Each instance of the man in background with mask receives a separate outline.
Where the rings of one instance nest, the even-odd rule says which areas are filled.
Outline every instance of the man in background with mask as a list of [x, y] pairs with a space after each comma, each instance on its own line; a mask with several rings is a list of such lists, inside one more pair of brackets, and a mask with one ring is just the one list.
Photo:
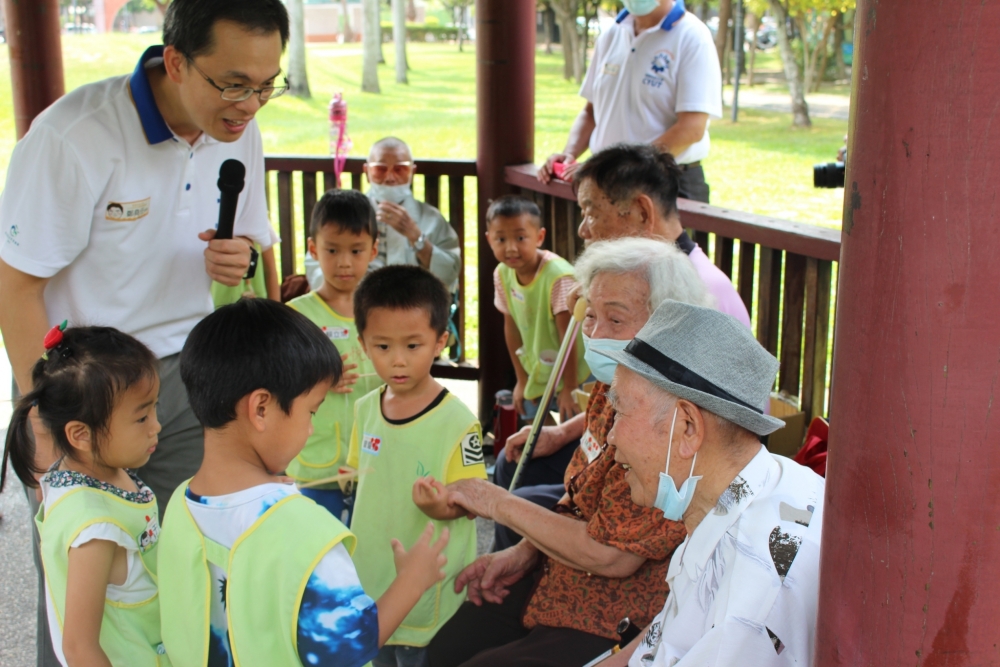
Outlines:
[[546, 184], [556, 173], [556, 164], [565, 169], [561, 178], [572, 181], [578, 164], [576, 160], [589, 148], [593, 154], [615, 143], [638, 143], [651, 144], [675, 157], [682, 170], [680, 197], [708, 203], [709, 191], [700, 162], [710, 153], [709, 118], [722, 116], [721, 74], [717, 52], [709, 29], [694, 15], [685, 11], [684, 0], [623, 0], [625, 10], [620, 13], [615, 24], [598, 38], [594, 54], [580, 93], [588, 102], [574, 121], [564, 151], [551, 156], [539, 171], [538, 178]]
[[808, 469], [784, 457], [769, 454], [759, 439], [783, 426], [783, 421], [763, 414], [759, 408], [772, 387], [779, 364], [737, 320], [711, 309], [670, 300], [663, 303], [623, 350], [600, 352], [618, 363], [609, 397], [617, 416], [607, 442], [616, 447], [615, 460], [625, 471], [633, 503], [662, 510], [665, 520], [683, 521], [688, 536], [672, 555], [666, 578], [670, 591], [662, 611], [639, 637], [618, 653], [599, 664], [603, 667], [692, 667], [696, 665], [772, 667], [813, 664], [817, 620], [820, 542], [824, 502], [824, 480]]
[[[437, 208], [415, 199], [411, 187], [416, 168], [410, 149], [406, 143], [395, 137], [385, 137], [372, 146], [364, 171], [370, 184], [368, 194], [376, 211], [379, 234], [377, 258], [369, 265], [371, 270], [397, 264], [419, 265], [437, 276], [453, 294], [457, 291], [461, 265], [461, 251], [458, 235]], [[306, 255], [306, 271], [311, 287], [315, 290], [323, 285], [323, 277], [317, 261]]]

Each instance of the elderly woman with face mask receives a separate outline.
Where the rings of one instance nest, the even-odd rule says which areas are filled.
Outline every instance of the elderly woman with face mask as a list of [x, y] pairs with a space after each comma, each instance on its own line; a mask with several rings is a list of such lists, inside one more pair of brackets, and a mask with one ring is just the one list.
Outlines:
[[615, 463], [615, 449], [605, 444], [615, 416], [605, 396], [615, 368], [598, 350], [623, 350], [660, 303], [671, 298], [705, 306], [713, 303], [695, 269], [680, 250], [670, 244], [644, 239], [629, 238], [591, 244], [576, 264], [576, 274], [588, 303], [584, 328], [587, 356], [599, 364], [593, 371], [598, 379], [585, 414], [543, 431], [540, 447], [558, 447], [577, 438], [583, 440], [567, 470], [562, 496], [552, 511], [486, 482], [464, 481], [448, 486], [451, 503], [503, 524], [526, 538], [513, 547], [481, 557], [463, 571], [455, 583], [458, 591], [467, 585], [469, 599], [429, 646], [431, 665], [564, 665], [578, 667], [618, 643], [617, 628], [623, 617], [642, 627], [651, 622], [668, 590], [664, 583], [668, 558], [684, 536], [682, 524], [665, 520], [662, 513], [633, 504], [623, 468]]

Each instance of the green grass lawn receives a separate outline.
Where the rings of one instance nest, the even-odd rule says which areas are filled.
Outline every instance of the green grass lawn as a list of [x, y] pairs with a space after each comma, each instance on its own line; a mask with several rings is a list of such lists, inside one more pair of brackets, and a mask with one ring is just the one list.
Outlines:
[[[380, 68], [381, 95], [360, 93], [361, 45], [309, 44], [308, 65], [313, 99], [306, 100], [285, 96], [265, 106], [258, 115], [266, 152], [328, 155], [327, 103], [334, 92], [343, 91], [349, 103], [349, 131], [355, 146], [353, 154], [363, 156], [372, 142], [388, 134], [397, 134], [409, 142], [417, 158], [475, 158], [475, 65], [474, 44], [461, 53], [452, 44], [410, 44], [410, 85], [395, 84], [392, 45], [384, 49], [388, 64]], [[744, 109], [737, 124], [722, 119], [711, 123], [712, 153], [704, 165], [712, 188], [712, 203], [720, 206], [826, 226], [839, 227], [844, 193], [838, 190], [815, 190], [812, 186], [812, 164], [832, 160], [847, 128], [846, 121], [815, 119], [811, 130], [792, 130], [789, 115]], [[158, 41], [158, 35], [64, 35], [62, 39], [67, 91], [88, 82], [131, 71], [144, 48]], [[576, 84], [562, 79], [562, 55], [539, 53], [536, 63], [536, 163], [563, 147], [570, 124], [583, 105]], [[15, 137], [9, 76], [0, 76], [0, 177], [4, 177]], [[469, 296], [475, 298], [475, 238], [470, 235], [466, 249]], [[773, 69], [772, 53], [758, 59], [758, 70]], [[7, 49], [0, 49], [0, 70], [8, 71]], [[467, 342], [471, 356], [477, 351], [474, 334]], [[475, 211], [473, 190], [468, 195], [467, 211]], [[475, 301], [468, 302], [470, 315], [475, 313]]]

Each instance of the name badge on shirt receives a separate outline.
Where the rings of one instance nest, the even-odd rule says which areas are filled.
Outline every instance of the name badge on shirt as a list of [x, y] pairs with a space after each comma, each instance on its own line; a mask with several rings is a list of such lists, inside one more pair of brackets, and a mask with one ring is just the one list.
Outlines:
[[592, 463], [600, 454], [602, 450], [601, 446], [588, 429], [585, 432], [581, 438], [580, 446], [587, 457], [588, 463]]
[[620, 64], [610, 63], [605, 63], [602, 72], [604, 75], [615, 76], [619, 74], [621, 68]]
[[362, 452], [377, 456], [379, 454], [381, 445], [381, 439], [380, 437], [365, 433], [363, 436], [362, 444], [361, 448]]
[[525, 302], [525, 298], [524, 294], [516, 289], [511, 288], [511, 296], [515, 299], [521, 302]]
[[345, 340], [349, 338], [349, 331], [347, 328], [337, 327], [330, 328], [326, 327], [321, 328], [331, 340]]
[[110, 221], [121, 222], [127, 222], [136, 221], [148, 215], [150, 207], [151, 198], [148, 197], [144, 199], [130, 202], [118, 202], [112, 201], [107, 204], [105, 219]]

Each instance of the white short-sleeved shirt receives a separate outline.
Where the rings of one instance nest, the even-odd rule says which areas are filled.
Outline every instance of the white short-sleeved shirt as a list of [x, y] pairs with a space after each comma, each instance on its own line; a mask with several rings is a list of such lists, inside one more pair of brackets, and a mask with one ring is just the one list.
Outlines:
[[0, 228], [5, 236], [0, 256], [8, 265], [27, 274], [49, 279], [44, 296], [50, 324], [68, 319], [72, 325], [111, 325], [140, 339], [160, 358], [179, 352], [191, 328], [213, 310], [203, 253], [207, 245], [197, 235], [217, 225], [219, 207], [218, 172], [223, 160], [239, 159], [247, 168], [245, 189], [240, 196], [234, 232], [268, 248], [276, 241], [269, 223], [264, 188], [264, 163], [261, 136], [255, 120], [250, 123], [240, 139], [231, 143], [219, 142], [204, 134], [191, 145], [171, 132], [156, 105], [145, 68], [161, 62], [162, 46], [146, 50], [133, 74], [84, 85], [59, 100], [35, 119], [29, 132], [14, 148], [0, 207]]
[[787, 458], [769, 454], [764, 447], [738, 475], [720, 499], [716, 509], [705, 518], [672, 556], [666, 579], [672, 592], [629, 661], [630, 667], [691, 667], [709, 665], [716, 667], [786, 667], [812, 664], [818, 607], [820, 540], [823, 513], [824, 479]]
[[[676, 0], [675, 6], [660, 25], [635, 34], [635, 18], [623, 10], [614, 25], [597, 39], [594, 55], [580, 92], [581, 96], [593, 104], [596, 126], [591, 136], [589, 148], [593, 153], [619, 142], [649, 144], [674, 125], [680, 112], [701, 112], [717, 118], [722, 117], [721, 72], [717, 54], [710, 31], [695, 15], [685, 12], [683, 0]], [[707, 127], [704, 137], [675, 157], [680, 164], [688, 164], [707, 158], [711, 146]]]

